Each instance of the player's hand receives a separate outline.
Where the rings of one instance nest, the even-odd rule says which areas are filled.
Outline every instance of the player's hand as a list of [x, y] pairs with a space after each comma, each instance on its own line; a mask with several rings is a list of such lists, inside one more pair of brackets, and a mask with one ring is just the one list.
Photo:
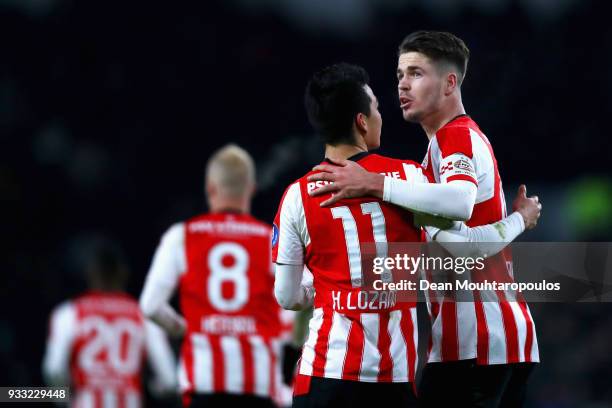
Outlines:
[[328, 207], [343, 199], [361, 197], [371, 195], [380, 198], [383, 196], [384, 183], [384, 176], [376, 173], [371, 173], [355, 162], [346, 160], [339, 161], [331, 161], [337, 165], [320, 164], [312, 169], [321, 172], [307, 177], [308, 181], [326, 181], [334, 183], [325, 185], [308, 192], [312, 196], [317, 196], [332, 193], [332, 197], [322, 202], [320, 207]]
[[520, 185], [518, 189], [517, 195], [513, 202], [513, 210], [519, 212], [523, 217], [526, 230], [534, 228], [536, 226], [541, 214], [542, 205], [539, 201], [538, 196], [526, 197], [526, 185]]

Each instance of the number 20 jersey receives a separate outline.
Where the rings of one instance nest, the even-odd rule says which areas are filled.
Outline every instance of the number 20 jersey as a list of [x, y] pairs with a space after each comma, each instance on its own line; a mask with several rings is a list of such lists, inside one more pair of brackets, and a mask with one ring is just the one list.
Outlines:
[[[274, 224], [278, 234], [273, 246], [273, 260], [280, 264], [306, 265], [312, 273], [315, 295], [313, 315], [309, 324], [309, 335], [303, 348], [299, 369], [301, 375], [367, 382], [414, 382], [417, 355], [416, 307], [414, 303], [398, 303], [393, 306], [391, 301], [362, 288], [363, 272], [361, 262], [367, 243], [385, 244], [391, 242], [421, 242], [421, 231], [413, 226], [413, 218], [411, 213], [372, 197], [342, 200], [330, 208], [322, 208], [319, 204], [330, 196], [312, 197], [307, 193], [323, 184], [306, 180], [309, 173], [288, 187], [282, 199]], [[367, 170], [406, 179], [405, 166], [420, 166], [413, 162], [396, 160], [374, 154], [362, 153], [351, 158]], [[378, 304], [372, 304], [368, 298], [378, 296]]]
[[279, 368], [277, 358], [279, 337], [282, 333], [281, 311], [273, 295], [274, 278], [270, 256], [270, 244], [271, 228], [249, 215], [224, 213], [198, 215], [184, 223], [184, 238], [185, 270], [179, 281], [179, 299], [182, 312], [187, 322], [187, 333], [183, 343], [179, 374], [179, 383], [184, 393], [219, 393], [252, 394], [264, 397], [275, 397], [278, 390]]

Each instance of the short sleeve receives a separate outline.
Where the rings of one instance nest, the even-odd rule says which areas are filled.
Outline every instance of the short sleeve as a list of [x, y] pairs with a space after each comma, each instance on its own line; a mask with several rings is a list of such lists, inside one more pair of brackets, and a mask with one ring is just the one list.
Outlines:
[[469, 181], [478, 186], [477, 177], [474, 162], [471, 130], [467, 127], [451, 127], [447, 129], [443, 129], [436, 134], [436, 138], [439, 149], [439, 167], [438, 169], [441, 183], [446, 183], [457, 180]]

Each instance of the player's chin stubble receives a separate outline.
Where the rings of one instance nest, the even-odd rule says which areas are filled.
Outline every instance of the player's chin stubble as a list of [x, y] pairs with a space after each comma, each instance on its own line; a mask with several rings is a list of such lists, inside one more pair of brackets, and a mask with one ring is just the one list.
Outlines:
[[420, 123], [421, 119], [421, 115], [417, 112], [407, 113], [409, 112], [403, 112], [403, 116], [405, 121], [413, 123]]

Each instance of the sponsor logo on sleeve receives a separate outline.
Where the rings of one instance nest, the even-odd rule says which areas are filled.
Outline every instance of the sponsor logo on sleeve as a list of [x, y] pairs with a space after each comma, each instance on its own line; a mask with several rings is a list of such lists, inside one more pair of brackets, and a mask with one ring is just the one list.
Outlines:
[[449, 171], [453, 169], [453, 163], [449, 161], [449, 162], [444, 165], [440, 168], [440, 175], [444, 175], [447, 171]]
[[472, 166], [467, 160], [463, 159], [459, 159], [453, 163], [453, 165], [456, 169], [465, 171], [466, 172], [473, 173], [474, 171], [473, 167]]
[[272, 229], [272, 247], [274, 247], [277, 245], [279, 236], [279, 230], [276, 224], [273, 224]]

